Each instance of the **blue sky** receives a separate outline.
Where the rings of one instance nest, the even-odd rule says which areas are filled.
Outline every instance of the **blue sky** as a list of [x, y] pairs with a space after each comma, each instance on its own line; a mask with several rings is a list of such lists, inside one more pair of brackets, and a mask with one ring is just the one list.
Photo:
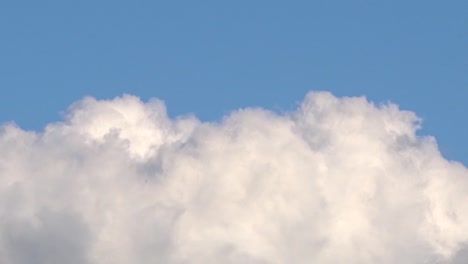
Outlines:
[[277, 111], [292, 110], [309, 90], [328, 90], [339, 96], [365, 95], [371, 100], [378, 102], [394, 101], [404, 109], [413, 110], [424, 119], [422, 134], [430, 134], [436, 137], [445, 156], [468, 164], [468, 126], [466, 121], [468, 85], [468, 1], [215, 1], [1, 1], [0, 6], [0, 122], [14, 121], [25, 129], [40, 130], [47, 123], [61, 119], [60, 113], [74, 101], [88, 95], [100, 98], [112, 98], [127, 92], [145, 99], [157, 97], [165, 101], [172, 116], [187, 113], [194, 113], [203, 120], [216, 120], [231, 110], [247, 106], [261, 106]]

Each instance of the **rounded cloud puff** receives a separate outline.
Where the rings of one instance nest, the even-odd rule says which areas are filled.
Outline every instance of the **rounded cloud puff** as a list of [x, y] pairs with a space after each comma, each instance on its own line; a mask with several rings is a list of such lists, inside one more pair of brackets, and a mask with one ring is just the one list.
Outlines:
[[464, 246], [468, 239], [468, 170], [462, 164], [446, 160], [440, 155], [434, 138], [416, 135], [420, 121], [412, 112], [403, 111], [393, 104], [377, 106], [361, 97], [339, 98], [325, 92], [309, 93], [296, 111], [280, 114], [258, 108], [241, 109], [214, 123], [201, 122], [192, 116], [171, 119], [167, 115], [163, 102], [154, 99], [144, 104], [136, 97], [127, 95], [106, 101], [86, 98], [72, 105], [64, 121], [50, 124], [41, 132], [24, 131], [12, 124], [4, 124], [0, 131], [0, 263], [89, 263], [98, 264], [153, 263], [463, 263], [468, 260]]

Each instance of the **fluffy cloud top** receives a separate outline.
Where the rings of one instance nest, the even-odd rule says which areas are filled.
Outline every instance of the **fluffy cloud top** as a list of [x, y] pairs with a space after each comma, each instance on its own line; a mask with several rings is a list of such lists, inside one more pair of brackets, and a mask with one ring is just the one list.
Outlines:
[[136, 97], [127, 95], [107, 101], [86, 98], [72, 105], [64, 121], [50, 124], [41, 132], [24, 131], [13, 124], [4, 124], [0, 130], [0, 263], [13, 264], [47, 263], [86, 264], [176, 263], [466, 263], [468, 259], [465, 244], [468, 240], [468, 169], [459, 163], [445, 160], [441, 155], [434, 138], [418, 136], [419, 120], [412, 112], [403, 111], [393, 104], [377, 106], [361, 97], [337, 98], [327, 92], [309, 93], [296, 111], [280, 114], [258, 108], [235, 111], [218, 123], [204, 123], [191, 116], [169, 119], [164, 105], [159, 99], [143, 103]]

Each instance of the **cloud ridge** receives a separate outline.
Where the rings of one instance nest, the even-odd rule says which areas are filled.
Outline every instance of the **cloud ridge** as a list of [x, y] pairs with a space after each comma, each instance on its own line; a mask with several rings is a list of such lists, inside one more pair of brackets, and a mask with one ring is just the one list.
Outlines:
[[294, 112], [277, 113], [261, 108], [248, 108], [234, 111], [218, 122], [202, 122], [193, 116], [168, 118], [164, 103], [156, 98], [144, 103], [136, 96], [126, 95], [110, 100], [97, 100], [89, 96], [73, 104], [62, 122], [51, 123], [41, 132], [25, 131], [13, 124], [2, 124], [0, 133], [0, 263], [97, 263], [101, 264], [136, 263], [461, 263], [468, 260], [465, 245], [468, 239], [468, 170], [460, 163], [446, 160], [441, 156], [434, 137], [417, 135], [421, 120], [412, 112], [400, 110], [395, 104], [376, 105], [362, 97], [348, 97], [338, 98], [327, 92], [310, 92]]

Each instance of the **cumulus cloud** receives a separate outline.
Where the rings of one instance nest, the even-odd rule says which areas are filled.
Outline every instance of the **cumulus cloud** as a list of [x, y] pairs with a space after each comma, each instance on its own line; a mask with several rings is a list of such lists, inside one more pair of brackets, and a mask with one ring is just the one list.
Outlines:
[[0, 262], [8, 264], [25, 263], [80, 263], [101, 264], [154, 263], [445, 263], [466, 263], [468, 259], [468, 169], [461, 164], [443, 159], [433, 137], [416, 135], [420, 121], [414, 113], [400, 110], [395, 104], [376, 105], [361, 97], [338, 98], [326, 92], [314, 92], [308, 94], [295, 111], [280, 114], [259, 108], [250, 108], [234, 111], [217, 123], [202, 122], [191, 116], [169, 119], [163, 102], [155, 99], [145, 103], [133, 96], [127, 95], [110, 100], [84, 99], [73, 104], [62, 122], [48, 124], [42, 132], [25, 131], [13, 124], [3, 124], [0, 130]]

